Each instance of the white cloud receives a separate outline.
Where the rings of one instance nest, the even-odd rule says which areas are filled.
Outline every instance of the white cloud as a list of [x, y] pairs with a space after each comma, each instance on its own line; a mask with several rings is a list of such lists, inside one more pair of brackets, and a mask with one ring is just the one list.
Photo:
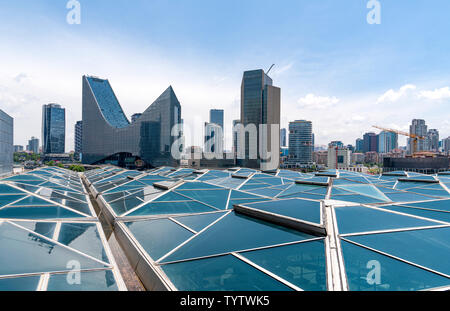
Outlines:
[[433, 100], [450, 99], [450, 88], [448, 87], [443, 87], [443, 88], [432, 90], [434, 91], [422, 91], [419, 93], [419, 97], [421, 98]]
[[410, 84], [409, 84], [402, 86], [397, 92], [393, 89], [388, 90], [388, 91], [378, 98], [377, 103], [394, 102], [396, 102], [405, 96], [409, 95], [411, 91], [416, 90], [417, 86]]
[[304, 97], [299, 99], [298, 102], [299, 103], [301, 108], [323, 109], [326, 109], [336, 105], [338, 102], [339, 104], [339, 99], [335, 97], [318, 96], [311, 93], [309, 94], [308, 94]]

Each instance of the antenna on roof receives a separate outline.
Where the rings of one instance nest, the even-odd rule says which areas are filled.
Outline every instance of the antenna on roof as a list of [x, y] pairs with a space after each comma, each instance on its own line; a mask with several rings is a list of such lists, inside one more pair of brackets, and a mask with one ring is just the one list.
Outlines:
[[272, 65], [266, 73], [267, 76], [269, 73], [275, 65], [276, 64], [272, 64]]

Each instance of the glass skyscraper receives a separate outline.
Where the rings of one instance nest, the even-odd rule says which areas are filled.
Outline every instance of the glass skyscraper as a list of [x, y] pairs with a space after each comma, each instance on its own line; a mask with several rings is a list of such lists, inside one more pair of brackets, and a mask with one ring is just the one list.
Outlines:
[[43, 142], [42, 151], [45, 154], [61, 154], [65, 153], [65, 108], [63, 108], [57, 104], [50, 104], [46, 105], [43, 105], [42, 114], [42, 144]]
[[[260, 150], [267, 151], [272, 153], [272, 163], [276, 162], [276, 169], [279, 164], [279, 155], [280, 145], [279, 141], [280, 133], [280, 111], [281, 91], [279, 87], [274, 87], [272, 79], [262, 70], [254, 70], [244, 72], [241, 88], [241, 121], [243, 126], [254, 125], [257, 131], [257, 135], [256, 139], [251, 138], [248, 133], [245, 133], [245, 158], [242, 162], [243, 166], [252, 168], [271, 169], [275, 167], [266, 167], [267, 162], [260, 158], [266, 158], [266, 154], [260, 154]], [[250, 154], [250, 144], [255, 146], [258, 154], [257, 159], [251, 159]], [[276, 137], [272, 137], [270, 126], [273, 124], [278, 126], [278, 132]], [[260, 134], [260, 124], [268, 124], [268, 131]], [[271, 148], [272, 139], [276, 139], [278, 143], [274, 150], [270, 150]]]
[[34, 154], [38, 154], [39, 152], [39, 139], [32, 136], [28, 143], [27, 150], [34, 153]]
[[75, 151], [75, 157], [79, 160], [81, 159], [82, 149], [82, 121], [78, 121], [75, 125], [74, 145]]
[[378, 152], [381, 153], [388, 153], [392, 151], [393, 150], [398, 148], [398, 134], [392, 132], [382, 131], [378, 136]]
[[14, 151], [13, 140], [13, 122], [14, 124], [13, 118], [0, 109], [0, 175], [12, 173], [13, 167], [13, 155]]
[[138, 166], [153, 167], [167, 165], [174, 166], [178, 163], [171, 153], [174, 142], [181, 138], [181, 128], [178, 135], [172, 135], [172, 130], [175, 125], [180, 126], [181, 122], [181, 106], [171, 86], [149, 107], [142, 114], [134, 123], [130, 123], [123, 111], [108, 80], [83, 75], [83, 95], [82, 99], [83, 107], [82, 162], [86, 164], [95, 164], [110, 163], [116, 165], [129, 167]]
[[299, 121], [290, 122], [289, 127], [289, 157], [288, 162], [292, 164], [309, 164], [313, 162], [313, 149], [312, 126], [312, 122], [303, 120], [297, 120]]

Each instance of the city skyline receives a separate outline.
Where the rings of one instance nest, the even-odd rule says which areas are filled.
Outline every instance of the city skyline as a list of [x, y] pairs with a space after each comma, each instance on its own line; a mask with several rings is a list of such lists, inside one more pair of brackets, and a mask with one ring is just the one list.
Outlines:
[[[437, 1], [438, 10], [422, 2], [397, 1], [393, 3], [383, 3], [383, 23], [376, 26], [367, 24], [365, 3], [348, 3], [345, 7], [332, 1], [324, 1], [319, 4], [303, 1], [292, 2], [284, 8], [268, 2], [258, 10], [271, 10], [276, 17], [286, 16], [284, 24], [268, 23], [272, 29], [261, 37], [254, 26], [260, 21], [251, 13], [255, 8], [255, 2], [204, 3], [199, 13], [182, 1], [178, 7], [173, 4], [138, 1], [130, 10], [130, 20], [121, 16], [124, 4], [101, 6], [99, 2], [82, 2], [82, 25], [67, 25], [65, 3], [55, 4], [53, 0], [33, 3], [15, 2], [1, 4], [3, 50], [0, 55], [4, 60], [0, 77], [0, 105], [16, 119], [15, 145], [25, 145], [30, 136], [40, 136], [40, 120], [33, 119], [43, 104], [58, 102], [67, 109], [67, 125], [66, 150], [73, 150], [74, 132], [73, 125], [81, 118], [80, 75], [93, 74], [115, 81], [115, 91], [122, 100], [127, 117], [148, 107], [148, 98], [156, 98], [167, 85], [173, 85], [186, 112], [185, 125], [201, 133], [203, 123], [208, 120], [208, 109], [216, 108], [225, 109], [226, 149], [231, 149], [231, 121], [238, 118], [241, 73], [256, 68], [267, 70], [272, 63], [276, 64], [270, 74], [282, 90], [281, 109], [281, 127], [286, 128], [289, 122], [299, 118], [311, 120], [316, 128], [316, 145], [325, 145], [334, 140], [342, 140], [350, 144], [370, 129], [368, 123], [407, 131], [412, 119], [425, 119], [430, 127], [438, 129], [442, 138], [450, 137], [450, 116], [445, 108], [450, 98], [450, 63], [444, 52], [450, 47], [445, 35], [449, 21], [443, 17], [450, 5], [447, 1]], [[186, 145], [200, 145], [203, 135], [196, 135], [193, 144], [188, 136]], [[236, 21], [224, 28], [231, 15]], [[52, 46], [52, 50], [40, 50], [43, 45]], [[125, 65], [120, 64], [123, 59], [134, 59]], [[410, 16], [399, 23], [397, 16]], [[419, 26], [415, 21], [421, 16], [425, 16]], [[173, 15], [159, 14], [169, 9]], [[30, 40], [20, 40], [25, 32]], [[326, 44], [320, 39], [324, 36], [330, 39]], [[406, 139], [401, 138], [399, 144], [406, 145]], [[192, 23], [192, 18], [203, 22]], [[408, 35], [412, 30], [416, 36]]]

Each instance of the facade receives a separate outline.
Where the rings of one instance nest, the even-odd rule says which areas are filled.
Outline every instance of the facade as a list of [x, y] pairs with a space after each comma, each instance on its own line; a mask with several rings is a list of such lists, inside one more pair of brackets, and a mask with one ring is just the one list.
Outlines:
[[205, 126], [205, 142], [204, 149], [205, 153], [207, 153], [222, 154], [224, 149], [223, 146], [223, 132], [222, 128], [219, 124], [211, 123], [207, 123], [206, 121]]
[[330, 169], [339, 169], [349, 167], [351, 164], [351, 151], [347, 149], [349, 148], [335, 146], [330, 144], [328, 150], [327, 160], [328, 164], [327, 167]]
[[319, 165], [322, 165], [327, 166], [328, 162], [328, 151], [316, 151], [318, 152], [314, 152], [313, 155], [314, 162]]
[[378, 163], [380, 162], [380, 158], [378, 153], [376, 152], [369, 152], [365, 153], [365, 163]]
[[[425, 137], [426, 138], [428, 134], [428, 127], [423, 119], [414, 119], [410, 127], [410, 134], [413, 134], [421, 137]], [[417, 142], [417, 148], [416, 152], [427, 151], [427, 143], [426, 139], [419, 139]], [[414, 145], [411, 140], [412, 139], [408, 139], [408, 153], [413, 155], [414, 151]]]
[[449, 137], [445, 139], [443, 139], [442, 144], [442, 148], [443, 152], [448, 153], [450, 152], [450, 137]]
[[289, 123], [289, 157], [288, 162], [291, 164], [309, 164], [313, 162], [313, 148], [314, 148], [312, 140], [312, 122], [304, 120], [298, 120]]
[[362, 153], [352, 153], [352, 161], [351, 159], [352, 164], [358, 165], [359, 164], [363, 164], [365, 161], [365, 155]]
[[236, 159], [238, 146], [239, 140], [237, 128], [237, 125], [241, 123], [240, 120], [233, 120], [233, 127], [232, 131], [233, 137], [233, 146], [232, 151], [234, 155], [235, 160]]
[[372, 152], [377, 152], [378, 150], [378, 138], [376, 134], [374, 133], [367, 133], [364, 135], [363, 142], [363, 153]]
[[31, 137], [31, 138], [28, 143], [27, 150], [35, 154], [38, 154], [39, 152], [39, 139], [35, 137]]
[[22, 152], [24, 151], [24, 147], [21, 145], [14, 145], [14, 152]]
[[378, 153], [388, 153], [392, 151], [393, 150], [398, 148], [398, 134], [390, 132], [384, 131], [382, 131], [378, 136]]
[[283, 147], [287, 147], [287, 130], [284, 128], [280, 130], [280, 146]]
[[83, 124], [82, 147], [83, 155], [82, 163], [87, 164], [98, 164], [109, 163], [125, 167], [142, 166], [148, 167], [163, 166], [176, 166], [179, 159], [171, 151], [182, 153], [175, 145], [181, 141], [181, 106], [171, 86], [148, 108], [136, 122], [130, 124], [121, 107], [108, 80], [83, 75]]
[[224, 110], [216, 109], [211, 109], [210, 112], [210, 119], [209, 123], [213, 123], [219, 125], [222, 129], [223, 131], [224, 127]]
[[363, 152], [364, 148], [364, 140], [360, 138], [359, 137], [356, 141], [356, 143], [355, 148], [357, 152]]
[[[278, 168], [279, 164], [279, 155], [280, 145], [279, 141], [281, 89], [277, 87], [273, 86], [273, 80], [262, 70], [253, 70], [244, 72], [241, 88], [241, 122], [244, 127], [255, 127], [256, 133], [252, 136], [248, 133], [243, 133], [239, 135], [245, 135], [243, 144], [244, 148], [242, 166], [253, 168], [260, 168], [264, 170]], [[272, 125], [279, 128], [275, 138], [272, 136], [271, 129]], [[266, 130], [262, 130], [259, 125], [267, 125]], [[271, 151], [273, 138], [273, 145], [277, 145]], [[271, 157], [268, 156], [267, 152], [271, 152]], [[252, 153], [256, 150], [257, 156]]]
[[13, 140], [13, 134], [14, 122], [13, 118], [0, 109], [0, 176], [7, 174], [12, 173], [13, 169], [13, 155], [14, 151]]
[[57, 104], [49, 104], [47, 105], [43, 105], [42, 114], [42, 152], [45, 154], [63, 154], [65, 151], [65, 128], [66, 124], [65, 113], [65, 108], [63, 108]]
[[81, 159], [82, 151], [82, 135], [83, 131], [82, 130], [83, 128], [82, 123], [83, 125], [82, 121], [78, 121], [75, 125], [74, 145], [75, 151], [75, 157], [78, 161], [79, 160]]
[[429, 151], [435, 152], [439, 152], [439, 131], [436, 129], [431, 129], [428, 131], [427, 138], [427, 144], [426, 149]]

